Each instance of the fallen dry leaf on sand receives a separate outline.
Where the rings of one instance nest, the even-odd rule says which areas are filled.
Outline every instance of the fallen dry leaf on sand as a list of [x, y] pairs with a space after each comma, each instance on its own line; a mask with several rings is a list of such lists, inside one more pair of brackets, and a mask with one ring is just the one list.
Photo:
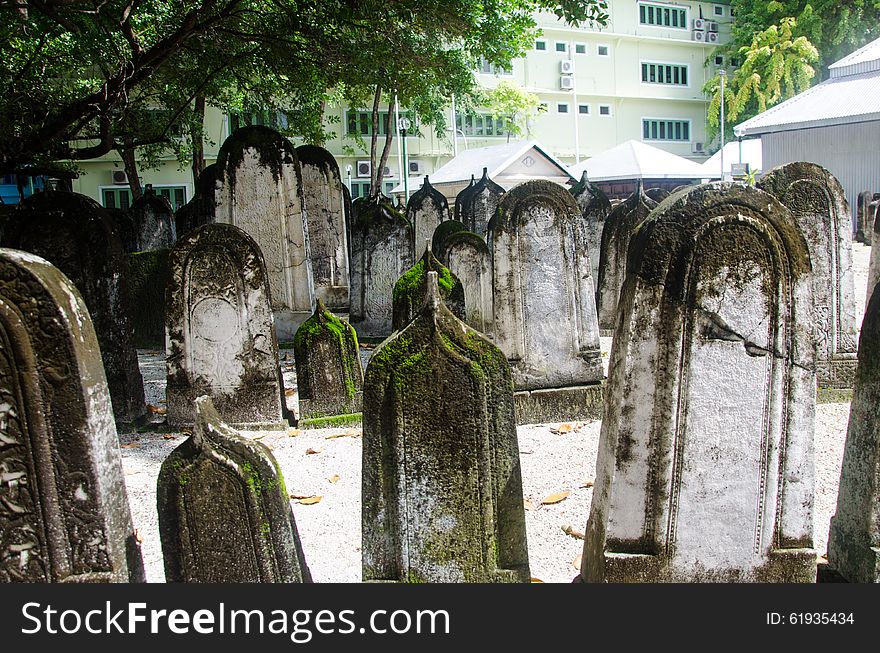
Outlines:
[[139, 442], [135, 441], [130, 443], [120, 445], [120, 448], [131, 449], [131, 448], [135, 448], [139, 446]]
[[361, 437], [362, 433], [356, 429], [350, 429], [341, 433], [328, 435], [324, 439], [333, 439], [347, 437]]
[[328, 481], [333, 484], [337, 483], [340, 479], [340, 477], [338, 474], [334, 474], [334, 475], [328, 478]]
[[586, 480], [578, 487], [581, 488], [592, 488], [594, 484], [595, 483], [591, 480]]
[[579, 554], [572, 562], [572, 566], [579, 570], [581, 569], [582, 555], [583, 554]]
[[152, 404], [147, 404], [147, 410], [152, 413], [159, 415], [164, 415], [167, 413], [167, 409], [163, 407], [156, 406]]
[[535, 510], [535, 506], [532, 502], [528, 500], [524, 500], [523, 505], [524, 503], [524, 509], [527, 510]]
[[567, 525], [562, 527], [563, 532], [568, 535], [577, 539], [583, 540], [585, 537], [584, 533], [576, 530], [570, 525]]
[[322, 449], [315, 449], [310, 447], [306, 450], [306, 454], [309, 455], [314, 454], [318, 454], [322, 452]]
[[530, 580], [531, 583], [539, 583], [543, 584], [545, 582], [544, 581], [540, 579], [535, 577], [531, 577]]
[[294, 495], [290, 495], [290, 499], [291, 498], [297, 501], [297, 503], [304, 505], [310, 505], [315, 504], [321, 501], [323, 497], [320, 495], [300, 496]]
[[540, 502], [544, 505], [550, 505], [558, 503], [562, 501], [568, 497], [570, 493], [569, 491], [563, 491], [561, 492], [555, 493], [547, 496]]

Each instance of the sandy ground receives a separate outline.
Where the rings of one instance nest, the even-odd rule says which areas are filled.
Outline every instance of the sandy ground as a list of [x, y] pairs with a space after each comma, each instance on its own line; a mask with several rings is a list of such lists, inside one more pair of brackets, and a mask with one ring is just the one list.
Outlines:
[[[251, 433], [271, 448], [283, 472], [289, 493], [298, 496], [322, 496], [318, 503], [306, 505], [291, 501], [306, 558], [316, 582], [356, 582], [360, 580], [361, 429], [317, 429], [283, 433]], [[530, 425], [518, 427], [531, 570], [533, 576], [547, 582], [570, 582], [576, 573], [583, 542], [563, 532], [564, 526], [583, 532], [589, 511], [600, 427], [599, 421], [581, 423]], [[164, 576], [155, 502], [156, 479], [161, 461], [184, 440], [184, 434], [147, 433], [120, 435], [125, 476], [134, 523], [143, 539], [143, 552], [148, 581], [161, 582]], [[816, 422], [816, 463], [815, 550], [825, 553], [829, 521], [835, 509], [840, 467], [849, 413], [849, 403], [818, 404]], [[140, 351], [139, 357], [149, 403], [161, 407], [164, 402], [164, 360], [162, 352]], [[859, 316], [864, 310], [869, 247], [858, 243], [854, 245], [855, 297]], [[282, 368], [287, 386], [293, 388], [292, 352], [286, 360], [282, 351]], [[542, 500], [561, 491], [570, 493], [563, 501], [543, 506]], [[606, 366], [612, 339], [602, 338], [602, 349]], [[320, 453], [306, 454], [310, 448]]]

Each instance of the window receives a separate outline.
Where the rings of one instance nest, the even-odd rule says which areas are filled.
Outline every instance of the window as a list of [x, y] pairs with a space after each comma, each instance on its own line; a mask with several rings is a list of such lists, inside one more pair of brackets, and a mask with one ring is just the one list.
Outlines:
[[602, 116], [611, 116], [611, 106], [609, 105], [599, 105], [599, 115]]
[[[351, 181], [351, 193], [352, 199], [356, 199], [360, 197], [365, 197], [369, 194], [370, 181]], [[383, 180], [384, 191], [385, 195], [389, 195], [396, 184], [395, 182], [388, 182]]]
[[557, 42], [559, 41], [555, 42], [555, 51], [558, 52], [563, 53], [567, 52], [567, 44], [564, 42]]
[[643, 140], [678, 141], [690, 141], [690, 121], [686, 120], [650, 119], [642, 119], [643, 136]]
[[174, 210], [176, 211], [186, 203], [186, 188], [182, 186], [174, 187], [154, 187], [155, 193], [169, 200]]
[[109, 208], [127, 210], [131, 205], [131, 192], [129, 188], [106, 188], [102, 190], [102, 203], [105, 208]]
[[590, 109], [589, 104], [579, 104], [578, 107], [578, 113], [581, 115], [589, 115], [590, 111]]
[[263, 125], [274, 129], [283, 130], [288, 128], [289, 120], [287, 115], [284, 111], [262, 110], [237, 113], [230, 113], [229, 117], [230, 125], [230, 132], [246, 126]]
[[688, 66], [684, 65], [653, 63], [644, 61], [641, 65], [641, 82], [646, 83], [686, 86], [688, 85]]
[[[347, 135], [372, 136], [372, 112], [367, 110], [353, 110], [349, 109], [347, 113]], [[409, 118], [411, 122], [412, 126], [407, 133], [408, 136], [418, 136], [417, 123], [414, 116], [409, 112], [401, 112], [400, 116]], [[378, 115], [379, 125], [379, 135], [383, 136], [387, 133], [385, 129], [388, 111], [380, 111]], [[392, 118], [391, 130], [395, 133], [394, 119]]]
[[723, 16], [724, 14], [724, 8], [723, 6], [715, 5], [713, 9], [714, 11], [714, 15], [717, 16]]
[[492, 74], [498, 76], [508, 76], [512, 75], [512, 71], [501, 66], [496, 65], [489, 62], [482, 56], [480, 62], [478, 69], [479, 72], [483, 74]]
[[582, 43], [579, 43], [575, 44], [575, 53], [578, 54], [587, 54], [587, 48], [586, 44]]
[[485, 113], [460, 114], [456, 113], [456, 128], [466, 136], [492, 137], [506, 135], [506, 126], [503, 118], [493, 118], [490, 114]]
[[545, 51], [547, 50], [547, 46], [546, 41], [539, 40], [535, 42], [535, 50], [541, 51]]
[[682, 29], [687, 29], [687, 10], [683, 8], [666, 6], [644, 3], [639, 3], [639, 22], [644, 25], [667, 27]]
[[568, 103], [557, 103], [557, 113], [563, 114], [567, 114], [568, 112], [569, 107]]
[[609, 56], [609, 46], [605, 45], [600, 45], [598, 46], [597, 47], [597, 54], [600, 56]]
[[723, 64], [723, 56], [717, 54], [714, 58], [714, 62], [716, 66], [722, 66]]

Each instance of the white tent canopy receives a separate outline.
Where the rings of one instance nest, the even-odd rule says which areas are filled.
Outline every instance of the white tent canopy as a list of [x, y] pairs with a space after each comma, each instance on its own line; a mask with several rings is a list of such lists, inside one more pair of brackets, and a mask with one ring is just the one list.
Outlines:
[[579, 179], [585, 169], [589, 180], [593, 182], [642, 179], [701, 179], [704, 175], [701, 165], [684, 158], [636, 140], [630, 140], [573, 166], [569, 167], [569, 171], [574, 177]]
[[[741, 163], [748, 163], [751, 171], [762, 171], [762, 146], [760, 138], [754, 139], [745, 139], [741, 141], [731, 141], [724, 146], [724, 161], [725, 175], [730, 175], [732, 166]], [[720, 150], [701, 165], [703, 179], [721, 179], [721, 152]]]

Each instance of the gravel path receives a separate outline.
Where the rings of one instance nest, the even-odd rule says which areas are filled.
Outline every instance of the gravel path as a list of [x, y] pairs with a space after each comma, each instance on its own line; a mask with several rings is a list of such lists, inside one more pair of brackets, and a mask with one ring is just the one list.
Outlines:
[[[356, 582], [360, 580], [360, 487], [361, 446], [360, 429], [317, 429], [288, 433], [252, 433], [271, 448], [281, 467], [289, 493], [299, 496], [321, 495], [321, 501], [310, 506], [291, 502], [307, 560], [316, 582]], [[518, 427], [531, 569], [533, 576], [547, 582], [570, 582], [577, 573], [577, 561], [582, 549], [582, 541], [564, 533], [563, 526], [583, 532], [590, 505], [600, 427], [599, 421], [580, 423], [532, 425]], [[125, 476], [134, 523], [142, 537], [147, 579], [152, 582], [163, 582], [164, 576], [155, 505], [155, 488], [160, 462], [185, 438], [184, 434], [147, 433], [120, 435]], [[849, 402], [817, 405], [816, 434], [816, 462], [815, 547], [820, 554], [825, 552], [829, 521], [835, 509], [841, 460], [849, 412]], [[139, 357], [149, 404], [160, 407], [164, 401], [164, 361], [162, 352], [140, 351]], [[857, 243], [853, 246], [856, 304], [861, 316], [864, 305], [869, 247]], [[282, 351], [282, 368], [288, 388], [296, 381], [292, 369], [292, 352], [286, 360]], [[541, 505], [544, 498], [562, 492], [570, 492], [565, 499], [551, 505]], [[606, 367], [611, 338], [601, 339]], [[290, 395], [287, 402], [293, 404], [296, 395]], [[315, 454], [306, 454], [309, 449], [320, 450]]]

